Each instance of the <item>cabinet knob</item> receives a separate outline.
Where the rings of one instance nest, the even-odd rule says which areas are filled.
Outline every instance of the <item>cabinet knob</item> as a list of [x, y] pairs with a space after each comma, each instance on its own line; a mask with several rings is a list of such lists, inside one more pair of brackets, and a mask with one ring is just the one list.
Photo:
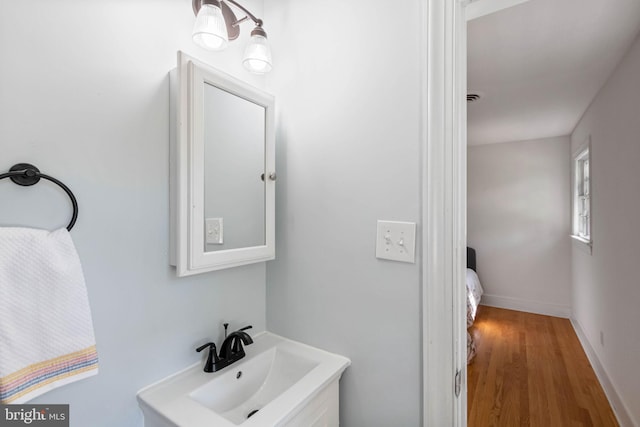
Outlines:
[[276, 181], [277, 177], [276, 173], [274, 172], [273, 172], [269, 174], [269, 179], [273, 181]]

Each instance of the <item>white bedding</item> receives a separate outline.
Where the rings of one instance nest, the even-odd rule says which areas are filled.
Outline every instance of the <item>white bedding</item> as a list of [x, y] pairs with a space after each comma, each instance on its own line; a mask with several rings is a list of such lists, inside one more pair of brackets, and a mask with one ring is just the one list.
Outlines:
[[[478, 277], [475, 271], [467, 267], [466, 276], [467, 298], [467, 328], [471, 327], [475, 319], [477, 313], [477, 309], [484, 291], [481, 285]], [[476, 352], [476, 346], [472, 335], [467, 331], [467, 363], [471, 362], [475, 356]]]
[[470, 327], [475, 319], [478, 305], [479, 305], [483, 292], [484, 292], [476, 272], [467, 267], [466, 272], [467, 301], [467, 327]]

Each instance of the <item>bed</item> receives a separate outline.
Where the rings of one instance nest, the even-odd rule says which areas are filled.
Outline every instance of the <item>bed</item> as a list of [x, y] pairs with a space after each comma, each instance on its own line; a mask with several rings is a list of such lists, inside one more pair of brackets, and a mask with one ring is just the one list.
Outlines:
[[475, 356], [476, 352], [476, 346], [472, 335], [469, 331], [469, 328], [473, 325], [477, 312], [478, 306], [480, 302], [483, 291], [481, 284], [476, 272], [476, 254], [474, 249], [467, 247], [467, 261], [466, 278], [467, 300], [467, 363], [469, 364]]

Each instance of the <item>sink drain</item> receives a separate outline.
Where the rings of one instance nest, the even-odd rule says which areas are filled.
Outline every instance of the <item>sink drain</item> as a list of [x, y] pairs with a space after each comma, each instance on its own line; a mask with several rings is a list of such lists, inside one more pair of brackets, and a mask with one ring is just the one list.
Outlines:
[[260, 410], [258, 409], [256, 409], [252, 411], [247, 415], [247, 419], [254, 415], [255, 414]]

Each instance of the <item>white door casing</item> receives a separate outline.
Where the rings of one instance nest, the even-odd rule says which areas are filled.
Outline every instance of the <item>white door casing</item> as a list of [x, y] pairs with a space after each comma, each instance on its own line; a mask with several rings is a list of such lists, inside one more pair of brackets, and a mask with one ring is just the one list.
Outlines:
[[[422, 74], [421, 96], [422, 186], [422, 264], [421, 268], [423, 320], [423, 426], [466, 426], [466, 295], [464, 281], [466, 250], [466, 22], [463, 2], [447, 0], [422, 0], [422, 7], [422, 55], [421, 60]], [[455, 380], [458, 370], [461, 380], [459, 393], [456, 397]]]
[[[425, 427], [453, 426], [463, 427], [467, 425], [466, 308], [466, 255], [467, 107], [466, 102], [467, 62], [467, 21], [523, 3], [527, 0], [421, 0], [421, 97], [421, 124], [422, 168], [421, 178], [422, 262], [421, 266], [423, 341], [423, 423]], [[455, 388], [456, 371], [460, 374], [460, 392], [456, 397]]]

